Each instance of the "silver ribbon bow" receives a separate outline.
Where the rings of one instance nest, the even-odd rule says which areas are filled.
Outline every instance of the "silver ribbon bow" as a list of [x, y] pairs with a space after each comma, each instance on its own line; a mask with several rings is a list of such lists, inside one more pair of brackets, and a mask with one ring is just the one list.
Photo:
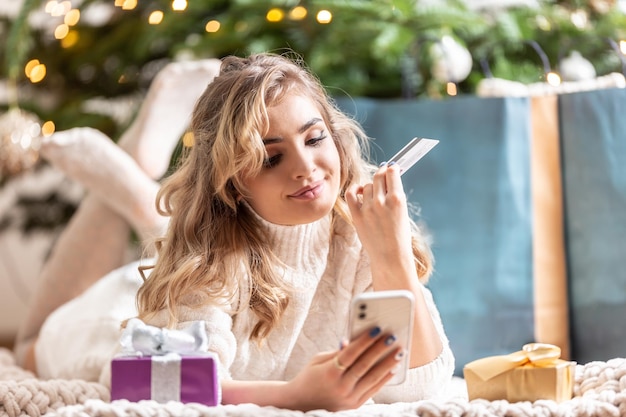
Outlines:
[[208, 345], [208, 337], [206, 331], [205, 325], [203, 321], [194, 321], [191, 325], [184, 329], [178, 330], [173, 330], [147, 325], [137, 317], [129, 320], [121, 336], [120, 342], [124, 353], [131, 355], [164, 355], [170, 353], [176, 353], [182, 355], [187, 355], [206, 352]]

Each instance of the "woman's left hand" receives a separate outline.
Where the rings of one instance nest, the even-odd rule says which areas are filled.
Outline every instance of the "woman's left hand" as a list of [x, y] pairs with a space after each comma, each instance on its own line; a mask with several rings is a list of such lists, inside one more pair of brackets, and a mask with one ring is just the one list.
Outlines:
[[411, 229], [408, 212], [406, 197], [400, 175], [400, 168], [395, 165], [386, 165], [379, 168], [373, 177], [373, 182], [363, 185], [354, 185], [346, 191], [346, 198], [356, 230], [363, 245], [373, 262], [377, 259], [383, 260], [396, 260], [400, 256], [406, 256], [412, 260], [411, 243]]
[[365, 331], [350, 342], [346, 342], [339, 351], [318, 353], [293, 379], [286, 384], [283, 400], [288, 402], [287, 407], [307, 411], [320, 408], [335, 411], [358, 408], [377, 393], [393, 376], [402, 357], [409, 352], [403, 352], [394, 335], [382, 333], [380, 328], [373, 328]]

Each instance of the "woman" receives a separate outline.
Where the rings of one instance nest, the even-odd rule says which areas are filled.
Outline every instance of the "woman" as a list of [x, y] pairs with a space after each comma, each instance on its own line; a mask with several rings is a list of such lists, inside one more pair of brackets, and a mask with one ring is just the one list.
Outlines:
[[[218, 354], [222, 367], [224, 401], [228, 403], [249, 402], [296, 409], [325, 408], [332, 410], [359, 406], [372, 395], [386, 401], [413, 400], [434, 394], [452, 375], [452, 358], [430, 295], [419, 282], [418, 275], [426, 280], [431, 268], [430, 252], [409, 217], [399, 172], [394, 166], [381, 166], [370, 181], [372, 167], [362, 158], [361, 144], [366, 137], [359, 125], [335, 108], [318, 81], [299, 65], [281, 56], [264, 54], [244, 58], [226, 57], [220, 72], [197, 103], [192, 120], [195, 144], [179, 169], [166, 181], [159, 194], [161, 213], [170, 217], [169, 229], [158, 250], [158, 262], [138, 294], [140, 319], [159, 326], [179, 326], [198, 317], [209, 321], [210, 349]], [[350, 298], [364, 290], [409, 289], [416, 297], [412, 350], [410, 354], [411, 371], [406, 386], [382, 388], [397, 364], [399, 352], [385, 345], [386, 337], [365, 335], [337, 351], [335, 346], [345, 333]]]
[[[423, 285], [432, 269], [431, 254], [423, 236], [410, 218], [398, 168], [392, 165], [375, 168], [362, 157], [367, 151], [366, 136], [359, 125], [336, 108], [317, 79], [300, 64], [280, 55], [260, 54], [245, 58], [225, 57], [219, 73], [198, 100], [192, 116], [193, 145], [177, 171], [165, 181], [157, 197], [159, 213], [170, 218], [167, 234], [157, 242], [157, 260], [137, 295], [139, 318], [152, 325], [183, 328], [191, 321], [204, 319], [209, 335], [209, 350], [218, 354], [224, 404], [251, 403], [303, 410], [320, 408], [338, 410], [358, 407], [371, 398], [379, 402], [411, 401], [441, 397], [452, 377], [454, 360], [430, 292]], [[373, 329], [349, 342], [345, 340], [349, 304], [356, 293], [404, 288], [416, 296], [412, 350], [403, 353], [392, 336]], [[385, 386], [403, 355], [410, 355], [410, 369], [405, 383], [397, 386]], [[39, 340], [36, 351], [45, 352], [46, 346]]]

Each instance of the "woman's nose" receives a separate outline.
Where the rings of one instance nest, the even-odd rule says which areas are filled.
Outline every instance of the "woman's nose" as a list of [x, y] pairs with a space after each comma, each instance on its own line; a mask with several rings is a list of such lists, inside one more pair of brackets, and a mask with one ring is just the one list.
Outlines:
[[294, 159], [293, 172], [294, 178], [299, 179], [304, 178], [308, 178], [315, 169], [315, 164], [313, 155], [309, 152], [305, 151], [299, 151]]

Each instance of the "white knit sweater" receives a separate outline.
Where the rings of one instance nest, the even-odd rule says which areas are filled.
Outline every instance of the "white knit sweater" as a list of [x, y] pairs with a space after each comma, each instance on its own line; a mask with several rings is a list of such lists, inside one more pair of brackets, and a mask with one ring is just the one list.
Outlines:
[[[220, 378], [243, 380], [290, 380], [319, 352], [336, 350], [346, 334], [349, 304], [354, 295], [371, 289], [371, 275], [368, 260], [353, 228], [340, 220], [335, 231], [331, 232], [329, 217], [313, 223], [296, 226], [279, 226], [263, 221], [270, 234], [274, 251], [285, 264], [282, 276], [296, 289], [280, 322], [260, 347], [248, 337], [257, 319], [249, 308], [233, 316], [218, 307], [207, 307], [199, 309], [181, 309], [179, 327], [186, 327], [192, 320], [205, 320], [209, 337], [209, 349], [220, 357]], [[97, 380], [107, 373], [111, 357], [118, 347], [120, 321], [136, 315], [134, 296], [141, 281], [137, 273], [137, 262], [110, 273], [80, 297], [63, 306], [48, 318], [42, 329], [36, 351], [39, 375], [44, 378], [75, 378]], [[411, 401], [442, 398], [447, 391], [454, 369], [454, 359], [438, 313], [429, 290], [422, 287], [427, 304], [442, 342], [443, 349], [439, 356], [429, 364], [410, 370], [406, 381], [401, 385], [385, 387], [373, 398], [377, 402]], [[164, 312], [150, 324], [164, 327], [168, 315]]]

